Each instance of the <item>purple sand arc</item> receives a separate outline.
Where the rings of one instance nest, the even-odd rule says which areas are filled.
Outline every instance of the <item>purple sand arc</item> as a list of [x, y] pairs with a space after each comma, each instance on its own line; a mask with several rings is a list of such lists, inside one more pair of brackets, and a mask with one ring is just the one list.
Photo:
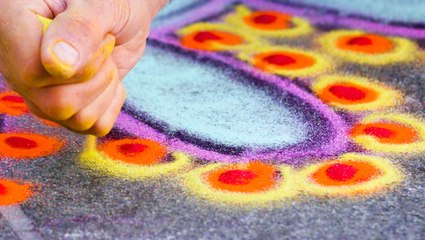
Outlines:
[[[301, 89], [297, 86], [289, 81], [269, 74], [260, 73], [253, 68], [242, 62], [232, 58], [219, 55], [212, 53], [203, 53], [203, 56], [226, 64], [237, 70], [240, 70], [260, 80], [276, 87], [281, 91], [289, 93], [306, 103], [317, 113], [321, 115], [327, 122], [332, 129], [326, 132], [331, 132], [328, 139], [314, 148], [310, 145], [298, 144], [294, 147], [284, 149], [272, 150], [266, 153], [258, 151], [245, 151], [240, 155], [228, 155], [214, 151], [205, 149], [194, 144], [186, 142], [177, 138], [167, 136], [159, 131], [125, 113], [121, 115], [117, 127], [131, 133], [135, 134], [139, 137], [144, 137], [164, 143], [173, 151], [183, 151], [197, 158], [213, 161], [234, 162], [240, 162], [252, 160], [274, 160], [279, 162], [297, 165], [313, 158], [318, 158], [337, 154], [345, 149], [347, 141], [346, 136], [347, 129], [345, 123], [341, 117], [315, 97]], [[160, 42], [163, 44], [171, 45], [175, 47], [179, 47], [178, 43], [172, 39], [165, 40], [163, 38]]]
[[[237, 156], [225, 154], [210, 150], [204, 149], [201, 147], [174, 137], [167, 136], [159, 131], [154, 129], [145, 123], [143, 123], [126, 113], [121, 115], [118, 127], [122, 129], [135, 134], [140, 137], [146, 137], [160, 142], [165, 144], [173, 151], [183, 151], [197, 158], [213, 161], [234, 162], [242, 162], [256, 159], [265, 160], [275, 160], [279, 162], [297, 165], [302, 164], [306, 161], [327, 156], [335, 155], [343, 151], [347, 145], [347, 126], [343, 119], [336, 113], [314, 96], [306, 92], [288, 80], [268, 74], [258, 72], [253, 68], [242, 62], [234, 58], [213, 53], [191, 51], [184, 48], [184, 51], [193, 52], [202, 57], [212, 59], [226, 64], [237, 70], [241, 70], [260, 80], [276, 86], [280, 90], [290, 93], [307, 103], [318, 113], [325, 118], [332, 129], [326, 142], [323, 142], [314, 148], [304, 144], [300, 144], [295, 147], [286, 148], [278, 150], [272, 150], [266, 153], [257, 151], [246, 151], [242, 154]], [[197, 9], [196, 13], [188, 11], [191, 14], [184, 14], [180, 17], [183, 21], [173, 21], [172, 26], [166, 26], [159, 29], [154, 29], [150, 38], [155, 41], [178, 48], [182, 49], [178, 41], [173, 35], [177, 29], [190, 23], [198, 21], [203, 17], [223, 11], [228, 4], [234, 1], [220, 1], [211, 1]], [[297, 15], [306, 16], [315, 23], [328, 23], [332, 17], [326, 16], [314, 17], [316, 16], [306, 15], [306, 12], [290, 7], [284, 7], [264, 1], [248, 1], [243, 1], [254, 7], [279, 9]], [[214, 5], [214, 8], [209, 6]]]

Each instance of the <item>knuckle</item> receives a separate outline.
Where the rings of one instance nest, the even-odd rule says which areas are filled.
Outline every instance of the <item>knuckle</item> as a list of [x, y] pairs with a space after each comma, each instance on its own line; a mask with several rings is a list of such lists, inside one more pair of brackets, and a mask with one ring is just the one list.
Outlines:
[[105, 136], [110, 132], [113, 127], [113, 123], [111, 123], [107, 121], [100, 121], [94, 125], [91, 129], [91, 133], [96, 136], [101, 137]]
[[42, 108], [46, 114], [47, 115], [54, 120], [58, 121], [62, 121], [70, 118], [75, 113], [74, 108], [75, 110], [75, 104], [66, 94], [56, 93], [55, 95], [51, 96], [49, 96], [50, 101], [45, 101], [44, 105]]
[[90, 114], [79, 113], [77, 114], [76, 114], [72, 122], [73, 130], [81, 132], [86, 131], [93, 127], [93, 125], [95, 125], [97, 119], [96, 116], [94, 116]]

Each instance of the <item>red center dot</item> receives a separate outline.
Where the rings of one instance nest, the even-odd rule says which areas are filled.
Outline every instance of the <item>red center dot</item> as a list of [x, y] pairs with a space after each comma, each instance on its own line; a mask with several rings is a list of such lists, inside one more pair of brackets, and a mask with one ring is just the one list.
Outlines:
[[119, 150], [122, 153], [126, 155], [128, 155], [140, 153], [144, 151], [149, 147], [143, 144], [139, 144], [135, 143], [133, 144], [126, 144], [120, 145]]
[[194, 36], [194, 40], [198, 42], [202, 43], [206, 41], [217, 40], [219, 40], [223, 39], [219, 36], [211, 32], [207, 31], [203, 31], [198, 33]]
[[4, 96], [2, 99], [3, 101], [17, 103], [24, 103], [24, 99], [22, 97], [18, 96], [8, 95], [10, 96]]
[[14, 148], [28, 149], [32, 149], [37, 147], [38, 145], [35, 141], [28, 139], [20, 137], [10, 137], [5, 140], [5, 141], [8, 145]]
[[332, 94], [341, 99], [345, 99], [351, 101], [356, 101], [364, 99], [366, 97], [366, 93], [363, 91], [357, 88], [349, 86], [337, 85], [335, 85], [331, 87], [330, 86], [329, 90]]
[[265, 58], [264, 57], [264, 61], [268, 62], [268, 63], [280, 66], [284, 66], [296, 63], [296, 60], [293, 58], [289, 56], [281, 54], [277, 54], [269, 56]]
[[357, 170], [355, 167], [345, 164], [336, 163], [336, 164], [331, 165], [326, 171], [327, 176], [333, 180], [338, 181], [342, 181], [340, 182], [346, 181], [352, 179], [355, 175], [357, 171]]
[[374, 136], [378, 138], [390, 138], [394, 136], [395, 134], [395, 132], [389, 129], [384, 128], [380, 127], [368, 127], [363, 130], [363, 131], [365, 134]]
[[247, 170], [230, 170], [220, 174], [220, 175], [218, 179], [221, 183], [227, 184], [238, 185], [243, 185], [248, 184], [250, 179], [251, 180], [258, 176], [251, 171]]
[[5, 186], [0, 183], [0, 195], [6, 194], [7, 190]]
[[257, 16], [252, 20], [256, 23], [259, 24], [270, 24], [276, 21], [277, 19], [277, 17], [269, 14], [265, 14]]
[[367, 46], [372, 44], [372, 40], [370, 38], [366, 37], [356, 37], [351, 39], [346, 43], [350, 45]]

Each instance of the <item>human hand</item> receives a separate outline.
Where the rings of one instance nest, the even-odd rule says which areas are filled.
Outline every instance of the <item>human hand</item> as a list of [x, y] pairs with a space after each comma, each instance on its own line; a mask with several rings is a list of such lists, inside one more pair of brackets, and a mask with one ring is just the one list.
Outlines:
[[[0, 16], [0, 70], [11, 88], [21, 94], [30, 110], [37, 116], [56, 122], [75, 132], [100, 136], [106, 135], [113, 126], [125, 99], [125, 91], [121, 80], [137, 62], [143, 53], [151, 20], [168, 0], [23, 0], [19, 1], [1, 0], [2, 12]], [[43, 36], [43, 26], [37, 15], [54, 19]]]

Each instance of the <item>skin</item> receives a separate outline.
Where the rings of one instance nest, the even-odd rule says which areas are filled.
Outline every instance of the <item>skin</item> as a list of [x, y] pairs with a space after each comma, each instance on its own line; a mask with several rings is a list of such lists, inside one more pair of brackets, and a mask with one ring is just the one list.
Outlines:
[[[39, 117], [56, 122], [75, 132], [103, 136], [111, 130], [123, 104], [126, 94], [121, 80], [137, 63], [144, 51], [151, 21], [161, 8], [166, 4], [168, 0], [22, 0], [16, 1], [0, 0], [2, 11], [0, 15], [0, 71], [4, 76], [9, 86], [23, 97], [30, 110]], [[39, 16], [54, 20], [43, 34], [43, 25]]]

